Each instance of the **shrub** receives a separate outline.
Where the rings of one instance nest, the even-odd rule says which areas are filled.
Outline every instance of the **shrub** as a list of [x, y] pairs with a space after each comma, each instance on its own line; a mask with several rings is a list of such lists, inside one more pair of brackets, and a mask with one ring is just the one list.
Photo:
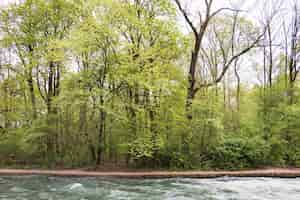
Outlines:
[[224, 139], [219, 145], [211, 149], [208, 156], [210, 160], [209, 162], [211, 167], [223, 169], [232, 169], [249, 168], [256, 167], [261, 165], [265, 165], [270, 151], [270, 146], [263, 139], [258, 137], [252, 138], [243, 138], [239, 137], [239, 138], [230, 137]]

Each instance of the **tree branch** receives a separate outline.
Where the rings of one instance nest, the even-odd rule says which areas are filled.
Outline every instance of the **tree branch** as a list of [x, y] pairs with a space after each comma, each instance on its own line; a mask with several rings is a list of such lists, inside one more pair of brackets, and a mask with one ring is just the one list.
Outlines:
[[249, 46], [235, 55], [231, 57], [231, 58], [228, 62], [224, 67], [220, 75], [216, 80], [215, 83], [216, 83], [220, 82], [230, 66], [236, 59], [245, 54], [249, 51], [256, 46], [256, 45], [261, 39], [264, 36], [266, 29], [262, 34], [258, 36], [256, 40]]
[[179, 0], [174, 0], [176, 4], [178, 7], [178, 8], [184, 17], [186, 22], [188, 23], [194, 34], [196, 38], [198, 37], [198, 33], [196, 28], [189, 17], [188, 16], [187, 12], [183, 9], [181, 4]]
[[249, 46], [238, 53], [232, 56], [229, 60], [224, 66], [221, 73], [214, 81], [206, 83], [200, 83], [196, 89], [194, 89], [198, 91], [200, 88], [205, 87], [209, 87], [214, 85], [220, 82], [223, 78], [229, 68], [231, 64], [241, 56], [245, 54], [255, 47], [257, 46], [257, 45], [265, 34], [267, 29], [265, 28], [263, 32], [257, 37], [255, 41], [252, 42]]
[[219, 13], [225, 10], [226, 10], [234, 12], [241, 12], [244, 10], [240, 10], [231, 8], [221, 8], [217, 10], [211, 14], [211, 17], [213, 17]]

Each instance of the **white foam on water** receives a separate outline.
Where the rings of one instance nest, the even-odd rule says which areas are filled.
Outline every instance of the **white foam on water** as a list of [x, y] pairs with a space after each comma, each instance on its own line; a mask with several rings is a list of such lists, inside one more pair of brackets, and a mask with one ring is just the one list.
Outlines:
[[10, 189], [11, 192], [20, 193], [28, 192], [28, 190], [24, 188], [15, 186]]
[[84, 186], [80, 183], [74, 183], [67, 185], [65, 188], [66, 190], [76, 192], [86, 192], [86, 190]]

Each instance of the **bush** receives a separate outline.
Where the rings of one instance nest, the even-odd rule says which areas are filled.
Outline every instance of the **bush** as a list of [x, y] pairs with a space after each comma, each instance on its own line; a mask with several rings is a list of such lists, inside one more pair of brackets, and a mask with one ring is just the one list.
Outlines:
[[236, 138], [230, 137], [225, 139], [216, 147], [211, 149], [208, 156], [211, 167], [222, 169], [234, 169], [249, 168], [261, 166], [267, 164], [266, 161], [268, 157], [270, 150], [270, 146], [263, 139], [258, 137], [252, 138]]

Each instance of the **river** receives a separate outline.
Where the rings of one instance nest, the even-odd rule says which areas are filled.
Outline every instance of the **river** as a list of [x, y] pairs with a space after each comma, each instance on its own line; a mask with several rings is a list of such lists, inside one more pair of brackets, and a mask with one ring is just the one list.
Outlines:
[[212, 179], [187, 179], [183, 178], [163, 179], [138, 179], [94, 178], [70, 178], [39, 176], [2, 176], [0, 179], [0, 200], [300, 200], [300, 178], [293, 179], [271, 178], [232, 178], [228, 177]]

